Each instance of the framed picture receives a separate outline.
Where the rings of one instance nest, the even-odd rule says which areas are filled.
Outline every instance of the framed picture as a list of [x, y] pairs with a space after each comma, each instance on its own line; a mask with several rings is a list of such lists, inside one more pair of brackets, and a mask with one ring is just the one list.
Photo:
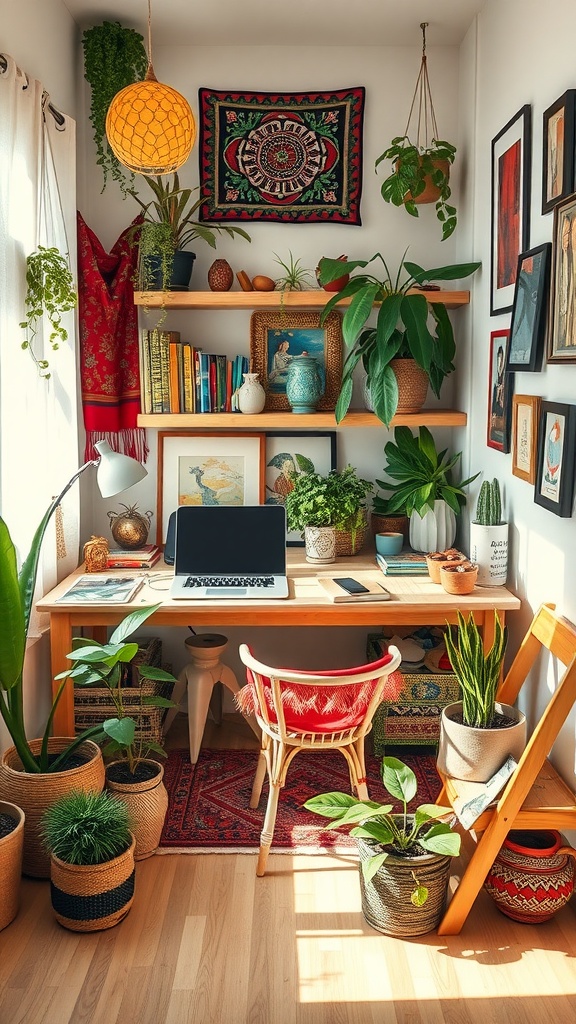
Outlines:
[[524, 395], [514, 395], [512, 403], [512, 470], [513, 474], [529, 483], [534, 484], [536, 479], [537, 442], [541, 400], [538, 396]]
[[531, 108], [527, 104], [517, 112], [492, 141], [491, 204], [491, 315], [510, 311], [512, 307], [519, 254], [529, 248], [530, 181], [531, 165]]
[[342, 368], [342, 338], [340, 313], [331, 311], [321, 326], [320, 321], [321, 312], [290, 311], [282, 310], [278, 312], [253, 312], [251, 318], [250, 356], [252, 372], [257, 372], [266, 392], [266, 410], [291, 411], [286, 394], [286, 383], [289, 365], [293, 357], [305, 354], [315, 357], [325, 390], [316, 408], [323, 411], [334, 410], [341, 386]]
[[550, 212], [556, 204], [574, 191], [575, 179], [574, 175], [575, 143], [575, 104], [576, 90], [569, 90], [545, 111], [543, 115], [542, 205], [542, 214]]
[[538, 434], [538, 458], [534, 498], [535, 502], [557, 515], [568, 519], [572, 514], [576, 428], [576, 406], [549, 402], [542, 402]]
[[165, 543], [170, 513], [181, 505], [255, 505], [264, 503], [265, 433], [226, 433], [158, 431], [157, 517], [157, 544]]
[[541, 365], [548, 310], [550, 277], [551, 243], [545, 243], [520, 255], [518, 262], [511, 322], [511, 331], [507, 370], [539, 371]]
[[508, 329], [492, 331], [490, 338], [490, 360], [488, 402], [487, 446], [506, 453], [510, 450], [511, 401], [513, 388], [513, 373], [506, 370], [510, 333]]
[[576, 363], [576, 194], [556, 205], [554, 212], [552, 262], [550, 297], [550, 325], [548, 340], [547, 363]]
[[[327, 432], [315, 432], [286, 431], [267, 433], [266, 440], [265, 504], [285, 504], [286, 495], [293, 489], [295, 480], [300, 474], [316, 472], [324, 476], [337, 467], [337, 435], [335, 431]], [[289, 531], [287, 537], [287, 546], [304, 546], [304, 541], [299, 532]]]

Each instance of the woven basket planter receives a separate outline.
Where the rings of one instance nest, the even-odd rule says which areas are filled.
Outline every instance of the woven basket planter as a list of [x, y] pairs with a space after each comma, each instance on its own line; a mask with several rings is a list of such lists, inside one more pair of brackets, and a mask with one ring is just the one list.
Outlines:
[[396, 414], [416, 413], [420, 411], [427, 397], [429, 381], [428, 376], [424, 370], [411, 358], [398, 358], [391, 360], [390, 365], [396, 377], [398, 386], [398, 403]]
[[163, 781], [164, 770], [163, 766], [154, 761], [146, 760], [144, 764], [153, 766], [157, 771], [153, 778], [140, 782], [117, 782], [109, 778], [110, 769], [126, 763], [121, 761], [112, 762], [106, 769], [106, 788], [127, 805], [130, 814], [131, 828], [135, 838], [135, 861], [143, 860], [153, 855], [157, 850], [168, 807], [168, 794]]
[[365, 520], [354, 532], [346, 530], [340, 530], [335, 528], [336, 556], [339, 557], [353, 556], [360, 552], [364, 544], [367, 531], [367, 524]]
[[21, 808], [10, 802], [0, 801], [0, 814], [8, 815], [18, 823], [12, 832], [0, 839], [0, 930], [6, 928], [15, 918], [19, 910], [25, 815]]
[[[390, 854], [370, 881], [365, 882], [361, 867], [362, 863], [382, 849], [376, 841], [368, 839], [357, 839], [360, 862], [360, 883], [363, 914], [369, 925], [384, 934], [401, 937], [415, 936], [427, 933], [437, 928], [443, 914], [451, 870], [451, 857], [429, 854], [416, 857], [398, 857]], [[413, 871], [419, 884], [427, 887], [429, 891], [428, 898], [422, 907], [416, 907], [411, 903], [410, 896], [415, 887]]]
[[[79, 755], [85, 758], [85, 762], [77, 767], [54, 773], [27, 773], [23, 771], [21, 761], [14, 747], [9, 748], [4, 754], [0, 763], [0, 799], [9, 799], [23, 809], [26, 819], [25, 823], [22, 870], [24, 874], [40, 878], [50, 878], [50, 858], [41, 841], [39, 831], [40, 821], [44, 811], [58, 799], [73, 790], [101, 792], [104, 787], [104, 766], [101, 751], [94, 742], [86, 739], [78, 749]], [[49, 740], [48, 750], [50, 754], [59, 754], [72, 742], [70, 738], [54, 737]], [[34, 756], [40, 752], [42, 741], [38, 739], [30, 742], [30, 747]]]
[[111, 928], [118, 924], [127, 914], [133, 902], [135, 877], [134, 856], [135, 840], [129, 849], [111, 861], [95, 865], [74, 865], [67, 863], [52, 855], [50, 859], [51, 896], [53, 910], [59, 923], [70, 930], [80, 932], [92, 932]]

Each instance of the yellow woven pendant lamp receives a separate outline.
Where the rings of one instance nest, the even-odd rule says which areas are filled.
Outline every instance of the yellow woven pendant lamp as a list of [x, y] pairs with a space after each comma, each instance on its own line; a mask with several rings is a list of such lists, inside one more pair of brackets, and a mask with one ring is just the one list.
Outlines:
[[113, 99], [108, 110], [106, 121], [106, 132], [109, 145], [119, 161], [131, 171], [151, 175], [167, 174], [176, 170], [188, 159], [196, 138], [196, 122], [192, 111], [186, 99], [177, 90], [157, 81], [152, 64], [151, 33], [151, 4], [148, 0], [148, 69], [143, 81], [125, 87]]

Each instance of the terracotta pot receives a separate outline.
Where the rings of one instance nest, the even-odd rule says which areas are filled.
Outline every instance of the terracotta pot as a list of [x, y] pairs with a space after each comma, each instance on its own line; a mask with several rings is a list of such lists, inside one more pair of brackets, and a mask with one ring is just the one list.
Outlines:
[[576, 850], [565, 844], [560, 832], [553, 830], [511, 830], [508, 835], [487, 876], [484, 886], [502, 913], [516, 921], [535, 924], [547, 921], [569, 901], [574, 889], [576, 858]]
[[437, 584], [441, 584], [440, 571], [442, 567], [451, 566], [467, 561], [465, 555], [455, 549], [450, 549], [440, 552], [431, 552], [425, 556], [429, 575], [432, 581]]
[[526, 720], [524, 714], [512, 706], [496, 702], [496, 710], [510, 719], [511, 725], [507, 727], [495, 728], [476, 728], [462, 723], [462, 702], [458, 701], [448, 705], [442, 710], [437, 765], [441, 773], [456, 779], [474, 782], [487, 782], [511, 755], [518, 762], [526, 746]]
[[478, 566], [471, 563], [466, 560], [462, 560], [459, 564], [444, 564], [440, 566], [439, 573], [439, 580], [444, 590], [448, 593], [458, 595], [471, 593], [475, 587], [478, 574]]
[[122, 766], [127, 763], [119, 760], [106, 766], [106, 788], [126, 804], [130, 813], [131, 829], [135, 838], [135, 849], [134, 858], [137, 862], [153, 855], [158, 847], [168, 807], [168, 794], [163, 781], [164, 767], [155, 761], [147, 760], [143, 764], [154, 767], [155, 773], [153, 777], [141, 782], [119, 782], [110, 777], [111, 769], [113, 774], [114, 766]]
[[[430, 175], [426, 175], [425, 182], [425, 189], [414, 200], [415, 205], [422, 205], [434, 203], [440, 198], [440, 189], [434, 184]], [[441, 170], [445, 176], [449, 178], [450, 168], [450, 162], [445, 159], [433, 159], [433, 164], [435, 169], [437, 168]], [[407, 193], [406, 200], [412, 199], [411, 193]]]
[[0, 801], [0, 815], [6, 815], [16, 821], [16, 827], [7, 835], [0, 839], [0, 931], [8, 926], [16, 916], [19, 910], [25, 814], [21, 808], [10, 802]]

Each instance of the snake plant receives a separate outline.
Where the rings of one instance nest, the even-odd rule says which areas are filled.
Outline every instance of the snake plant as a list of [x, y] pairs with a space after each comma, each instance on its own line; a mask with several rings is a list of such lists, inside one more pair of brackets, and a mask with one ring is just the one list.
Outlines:
[[471, 612], [467, 619], [458, 611], [458, 626], [457, 637], [455, 641], [450, 625], [444, 635], [447, 653], [461, 689], [463, 720], [464, 724], [477, 728], [491, 728], [494, 719], [496, 694], [507, 642], [507, 627], [502, 627], [497, 611], [494, 610], [495, 621], [494, 642], [489, 652], [485, 653], [482, 638]]

